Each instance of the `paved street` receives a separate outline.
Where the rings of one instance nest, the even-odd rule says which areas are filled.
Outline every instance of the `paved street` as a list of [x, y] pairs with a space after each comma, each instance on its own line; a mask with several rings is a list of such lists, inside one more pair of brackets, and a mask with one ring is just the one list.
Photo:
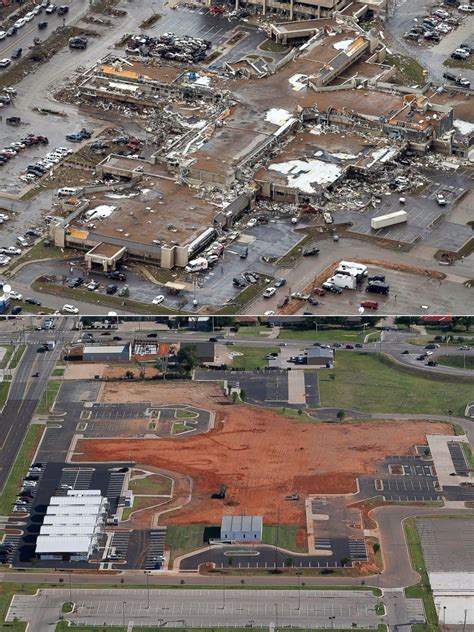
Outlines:
[[[377, 627], [382, 618], [375, 614], [376, 598], [368, 591], [309, 591], [235, 590], [222, 588], [222, 590], [201, 590], [185, 589], [152, 591], [149, 602], [147, 590], [73, 590], [72, 599], [76, 605], [76, 612], [66, 618], [80, 625], [100, 625], [106, 621], [109, 626], [132, 623], [136, 626], [153, 623], [161, 626], [200, 627], [242, 627], [246, 626], [267, 627], [273, 624], [280, 627], [296, 626], [300, 628], [331, 627], [331, 621], [335, 628], [350, 628], [354, 621], [361, 627]], [[8, 621], [16, 617], [30, 621], [30, 627], [38, 632], [48, 629], [48, 625], [57, 620], [65, 595], [64, 591], [46, 589], [41, 591], [39, 596], [23, 596], [15, 597], [8, 615]]]

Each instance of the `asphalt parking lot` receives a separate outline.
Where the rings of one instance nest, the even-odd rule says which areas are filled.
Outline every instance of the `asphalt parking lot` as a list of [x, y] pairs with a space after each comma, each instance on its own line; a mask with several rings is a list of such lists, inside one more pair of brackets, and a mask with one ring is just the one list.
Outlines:
[[279, 407], [283, 406], [292, 407], [288, 402], [288, 376], [287, 371], [283, 370], [247, 371], [221, 371], [196, 369], [194, 379], [197, 381], [221, 381], [225, 380], [229, 383], [235, 384], [238, 383], [241, 389], [245, 391], [247, 401], [258, 404], [265, 403], [266, 406], [274, 406]]
[[425, 518], [417, 518], [417, 525], [422, 545], [425, 562], [429, 572], [447, 572], [472, 571], [472, 558], [465, 552], [474, 550], [474, 533], [471, 520], [463, 518], [439, 518], [435, 519]]
[[[36, 537], [40, 530], [51, 496], [58, 495], [66, 495], [67, 489], [61, 489], [61, 485], [67, 485], [77, 489], [100, 489], [103, 495], [108, 497], [110, 504], [109, 515], [113, 515], [116, 510], [122, 495], [122, 490], [125, 474], [111, 471], [122, 466], [124, 464], [100, 464], [77, 466], [65, 463], [53, 463], [49, 462], [45, 467], [37, 487], [35, 497], [28, 516], [22, 519], [23, 535], [19, 542], [13, 561], [14, 567], [25, 568], [31, 567], [31, 560], [34, 556]], [[89, 564], [85, 562], [78, 562], [42, 561], [38, 560], [34, 562], [38, 567], [48, 568], [52, 566], [60, 568], [88, 568]]]
[[[73, 600], [76, 607], [73, 614], [65, 615], [66, 619], [74, 621], [77, 625], [100, 626], [106, 621], [108, 625], [123, 625], [133, 621], [133, 626], [154, 625], [161, 627], [261, 627], [302, 628], [327, 627], [331, 617], [335, 617], [340, 628], [351, 628], [353, 622], [357, 622], [358, 627], [377, 627], [381, 619], [375, 612], [376, 597], [369, 591], [323, 591], [245, 590], [227, 589], [222, 590], [190, 589], [181, 588], [153, 591], [125, 589], [121, 590], [73, 589]], [[42, 589], [37, 596], [15, 596], [6, 619], [11, 621], [16, 616], [20, 621], [29, 620], [32, 630], [39, 618], [46, 627], [50, 620], [56, 623], [64, 599], [63, 590]]]

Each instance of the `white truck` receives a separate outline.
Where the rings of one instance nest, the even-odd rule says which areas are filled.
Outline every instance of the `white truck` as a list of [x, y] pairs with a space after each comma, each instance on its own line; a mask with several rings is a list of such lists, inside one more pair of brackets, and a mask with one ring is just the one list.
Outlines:
[[185, 268], [186, 273], [197, 272], [201, 270], [206, 270], [208, 267], [208, 260], [203, 257], [199, 257], [195, 259], [191, 261], [190, 260], [188, 264]]
[[328, 281], [337, 287], [344, 289], [356, 289], [357, 285], [357, 280], [356, 276], [349, 275], [345, 274], [340, 274], [336, 273], [336, 274], [329, 278]]
[[360, 277], [364, 277], [368, 275], [368, 268], [366, 265], [358, 263], [347, 261], [341, 261], [338, 266], [335, 274], [344, 274], [352, 276]]
[[371, 221], [371, 228], [375, 230], [386, 227], [406, 222], [408, 217], [407, 212], [403, 210], [400, 210], [395, 212], [380, 216], [372, 218]]

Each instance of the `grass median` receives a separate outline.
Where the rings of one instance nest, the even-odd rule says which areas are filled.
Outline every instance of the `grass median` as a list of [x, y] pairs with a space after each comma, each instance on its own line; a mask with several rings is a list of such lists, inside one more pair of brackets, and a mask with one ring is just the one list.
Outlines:
[[415, 369], [400, 367], [381, 354], [377, 353], [363, 353], [338, 351], [336, 355], [334, 369], [320, 373], [319, 379], [321, 402], [322, 407], [341, 407], [373, 413], [428, 414], [447, 415], [450, 409], [453, 416], [463, 417], [466, 403], [472, 400], [473, 384], [469, 379], [465, 382], [457, 376], [436, 375], [436, 377], [427, 377], [417, 374]]
[[264, 368], [268, 366], [268, 361], [265, 357], [270, 353], [279, 351], [279, 347], [257, 347], [236, 345], [228, 348], [232, 354], [238, 354], [233, 356], [232, 360], [229, 359], [229, 364], [231, 364], [233, 368], [237, 368], [245, 370], [252, 370], [260, 368]]
[[474, 356], [440, 356], [442, 355], [436, 357], [436, 362], [440, 365], [456, 368], [464, 369], [469, 370], [474, 370]]
[[50, 411], [55, 401], [58, 392], [61, 385], [61, 382], [54, 380], [49, 380], [37, 408], [36, 413], [39, 415], [47, 415]]
[[422, 546], [417, 527], [416, 518], [408, 518], [404, 522], [405, 537], [413, 569], [420, 573], [421, 580], [418, 584], [405, 588], [405, 596], [408, 598], [413, 598], [422, 599], [426, 617], [426, 624], [420, 624], [411, 628], [417, 632], [438, 630], [438, 619], [428, 575], [424, 559]]
[[241, 313], [246, 306], [260, 294], [262, 293], [265, 288], [272, 285], [272, 278], [267, 276], [263, 276], [255, 283], [249, 285], [228, 304], [215, 313], [220, 315]]
[[19, 451], [8, 478], [0, 496], [0, 515], [9, 515], [12, 509], [15, 498], [21, 486], [22, 479], [26, 474], [33, 458], [43, 432], [44, 426], [32, 425], [28, 429], [22, 445]]

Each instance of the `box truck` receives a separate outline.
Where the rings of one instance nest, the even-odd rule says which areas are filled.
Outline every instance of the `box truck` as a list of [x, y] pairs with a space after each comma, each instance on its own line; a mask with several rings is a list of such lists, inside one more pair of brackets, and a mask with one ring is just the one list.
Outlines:
[[341, 261], [338, 266], [336, 273], [359, 277], [361, 279], [368, 275], [368, 268], [366, 265], [358, 263], [347, 261]]
[[372, 218], [371, 221], [371, 228], [376, 230], [382, 228], [406, 222], [407, 220], [407, 212], [403, 210], [400, 210], [395, 212], [380, 216]]
[[328, 279], [328, 281], [337, 287], [344, 289], [355, 289], [357, 286], [357, 280], [356, 276], [349, 275], [336, 273], [335, 275]]
[[208, 267], [208, 260], [203, 257], [199, 257], [189, 262], [185, 269], [187, 273], [200, 271], [202, 270], [206, 270]]

